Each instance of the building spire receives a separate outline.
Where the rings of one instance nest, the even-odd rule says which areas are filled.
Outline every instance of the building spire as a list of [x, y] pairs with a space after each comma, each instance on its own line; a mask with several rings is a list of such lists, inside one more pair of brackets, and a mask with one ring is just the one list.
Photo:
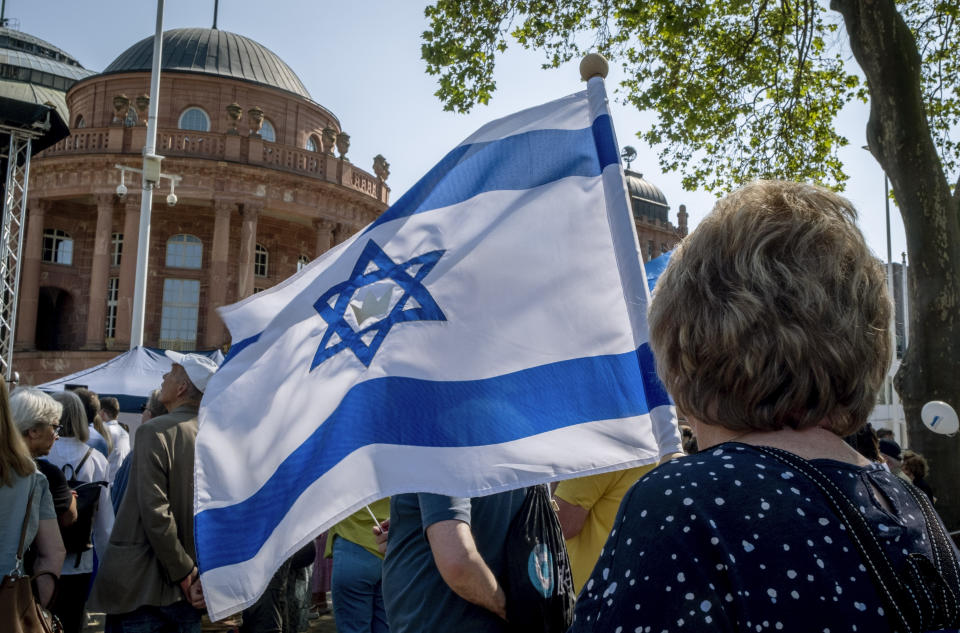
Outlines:
[[214, 0], [214, 9], [213, 24], [212, 28], [215, 30], [217, 29], [217, 25], [218, 11], [219, 0]]

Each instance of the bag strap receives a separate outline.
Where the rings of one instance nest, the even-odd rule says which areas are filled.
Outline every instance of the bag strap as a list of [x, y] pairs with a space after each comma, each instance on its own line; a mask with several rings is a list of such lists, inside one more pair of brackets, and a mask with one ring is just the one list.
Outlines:
[[923, 513], [926, 522], [927, 532], [930, 537], [933, 556], [933, 562], [939, 572], [947, 582], [948, 586], [960, 588], [960, 564], [948, 537], [944, 531], [927, 496], [914, 485], [904, 485], [904, 487], [913, 497]]
[[[67, 463], [62, 466], [61, 470], [68, 481], [73, 480], [77, 478], [77, 473], [83, 466], [90, 455], [93, 449], [91, 446], [86, 452], [80, 462], [75, 466], [71, 464]], [[67, 467], [70, 467], [70, 476], [67, 476]]]
[[[819, 488], [837, 515], [841, 519], [860, 554], [881, 596], [887, 613], [896, 620], [899, 626], [896, 630], [912, 633], [919, 630], [920, 623], [916, 616], [920, 610], [917, 599], [901, 582], [889, 559], [861, 513], [847, 496], [818, 468], [808, 461], [781, 449], [763, 446], [752, 447], [770, 457], [793, 468], [803, 474]], [[914, 603], [915, 609], [908, 614], [900, 605]]]
[[17, 557], [18, 561], [22, 559], [24, 550], [25, 540], [27, 530], [33, 501], [33, 490], [31, 486], [25, 513], [22, 525], [19, 543], [17, 553]]
[[74, 468], [74, 474], [80, 471], [89, 457], [93, 449], [91, 446], [86, 452], [80, 462]]
[[48, 576], [52, 577], [54, 586], [50, 598], [47, 603], [47, 607], [55, 603], [58, 592], [60, 576], [51, 571], [42, 571], [32, 576], [32, 587], [36, 604], [40, 605], [40, 599], [36, 581], [43, 576]]
[[31, 513], [33, 498], [33, 487], [31, 481], [30, 489], [28, 495], [28, 500], [22, 524], [20, 537], [15, 561], [15, 566], [8, 575], [13, 578], [19, 578], [24, 576], [23, 569], [23, 556], [25, 543], [25, 539]]

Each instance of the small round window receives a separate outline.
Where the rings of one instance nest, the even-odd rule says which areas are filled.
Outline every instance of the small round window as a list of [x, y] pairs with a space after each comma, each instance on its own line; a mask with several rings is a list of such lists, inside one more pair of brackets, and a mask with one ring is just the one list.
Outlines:
[[196, 107], [192, 107], [183, 111], [180, 117], [178, 127], [183, 130], [206, 132], [210, 131], [210, 119], [206, 112], [200, 108]]

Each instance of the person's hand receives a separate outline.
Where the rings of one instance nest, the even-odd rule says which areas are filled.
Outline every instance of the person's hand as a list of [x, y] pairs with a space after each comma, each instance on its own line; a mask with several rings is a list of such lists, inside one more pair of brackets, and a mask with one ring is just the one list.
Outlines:
[[659, 460], [658, 465], [661, 465], [675, 458], [685, 456], [685, 454], [681, 452], [676, 452], [665, 455]]
[[381, 554], [385, 554], [386, 550], [390, 520], [391, 519], [386, 519], [381, 522], [379, 526], [375, 525], [372, 529], [376, 539], [378, 550]]
[[202, 610], [206, 608], [205, 599], [203, 594], [202, 583], [198, 577], [190, 586], [186, 594], [188, 600], [195, 609]]
[[203, 594], [201, 581], [200, 581], [197, 568], [195, 566], [190, 573], [180, 581], [180, 587], [184, 595], [188, 601], [194, 608], [201, 609], [205, 609], [205, 600]]

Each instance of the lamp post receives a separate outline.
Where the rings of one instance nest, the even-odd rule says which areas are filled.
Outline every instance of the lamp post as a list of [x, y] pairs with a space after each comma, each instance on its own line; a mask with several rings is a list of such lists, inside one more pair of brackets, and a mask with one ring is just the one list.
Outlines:
[[907, 252], [902, 252], [901, 290], [903, 302], [903, 330], [904, 328], [903, 338], [904, 350], [908, 347], [910, 338], [909, 325], [909, 320], [908, 316], [909, 312], [908, 284], [907, 275]]
[[[890, 212], [889, 179], [884, 170], [884, 185], [885, 219], [887, 255], [886, 260], [886, 282], [891, 303], [890, 326], [891, 347], [893, 356], [892, 360], [897, 360], [896, 304], [894, 290], [891, 233]], [[898, 398], [894, 388], [892, 376], [888, 373], [885, 383], [885, 391], [889, 388], [889, 398], [884, 398], [889, 408], [889, 419], [898, 426], [902, 420], [895, 419], [895, 408], [897, 404]], [[899, 434], [901, 443], [905, 448], [906, 432]], [[865, 150], [870, 151], [869, 146], [862, 146]], [[906, 323], [906, 313], [904, 309], [904, 320]], [[906, 293], [904, 293], [904, 301], [906, 301]]]
[[[890, 217], [889, 179], [884, 171], [884, 188], [885, 210], [887, 257], [887, 288], [891, 303], [890, 326], [891, 347], [893, 352], [893, 360], [898, 359], [897, 348], [896, 313], [897, 303], [895, 299], [894, 288]], [[893, 384], [893, 375], [888, 375], [890, 399], [889, 403], [891, 420], [898, 425], [903, 424], [902, 432], [897, 434], [900, 438], [900, 444], [907, 449], [907, 434], [905, 430], [905, 421], [899, 417], [895, 417], [899, 398]], [[906, 319], [906, 313], [903, 318]]]
[[150, 98], [146, 139], [143, 155], [141, 209], [139, 223], [136, 272], [131, 325], [130, 349], [143, 345], [144, 314], [146, 294], [149, 248], [150, 226], [152, 207], [152, 195], [155, 184], [160, 180], [160, 168], [162, 157], [155, 154], [156, 142], [159, 86], [162, 49], [162, 25], [164, 0], [158, 0], [151, 75]]
[[896, 358], [896, 345], [897, 341], [896, 334], [896, 304], [894, 292], [893, 271], [891, 236], [890, 213], [889, 179], [884, 172], [885, 211], [886, 233], [887, 259], [887, 285], [893, 308], [891, 316], [891, 332], [894, 354]]

